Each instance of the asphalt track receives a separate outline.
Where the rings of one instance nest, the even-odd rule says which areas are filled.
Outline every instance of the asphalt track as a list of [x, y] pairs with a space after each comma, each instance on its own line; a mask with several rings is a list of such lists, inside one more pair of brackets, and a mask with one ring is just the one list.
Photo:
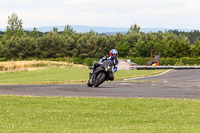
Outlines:
[[89, 87], [85, 84], [71, 84], [49, 85], [0, 85], [0, 95], [19, 95], [42, 96], [58, 96], [81, 97], [109, 97], [132, 98], [138, 97], [151, 98], [173, 98], [200, 99], [200, 70], [173, 70], [158, 76], [142, 78], [133, 79], [124, 81], [106, 82], [97, 88], [93, 87]]

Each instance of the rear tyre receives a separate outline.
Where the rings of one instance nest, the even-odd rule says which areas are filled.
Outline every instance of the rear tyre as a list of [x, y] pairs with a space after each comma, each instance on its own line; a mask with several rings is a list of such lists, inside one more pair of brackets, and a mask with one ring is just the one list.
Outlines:
[[103, 73], [99, 73], [97, 76], [94, 86], [97, 87], [104, 82], [106, 78], [106, 74], [102, 72]]

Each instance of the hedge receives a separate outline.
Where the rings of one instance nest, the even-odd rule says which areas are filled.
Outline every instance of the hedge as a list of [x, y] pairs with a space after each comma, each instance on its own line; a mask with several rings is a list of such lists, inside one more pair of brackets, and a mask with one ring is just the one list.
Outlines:
[[[161, 65], [166, 65], [164, 66], [173, 65], [177, 65], [175, 66], [184, 65], [200, 65], [200, 57], [196, 58], [183, 57], [181, 58], [171, 58], [167, 57], [169, 58], [160, 58], [159, 63]], [[100, 59], [94, 58], [87, 58], [83, 59], [75, 57], [69, 58], [70, 57], [66, 57], [62, 58], [50, 58], [46, 59], [34, 58], [28, 58], [24, 60], [42, 60], [59, 61], [69, 62], [71, 63], [73, 62], [75, 64], [83, 64], [88, 66], [92, 66], [94, 61], [98, 61]], [[127, 57], [124, 59], [131, 59], [131, 62], [133, 62], [139, 65], [146, 65], [146, 64], [149, 60], [153, 60], [153, 58], [144, 58], [134, 57], [136, 58], [132, 57]], [[5, 58], [0, 58], [0, 62], [5, 61], [9, 61]], [[13, 59], [13, 61], [18, 61], [21, 59]], [[121, 59], [120, 57], [119, 59]]]
[[[159, 65], [166, 65], [164, 66], [173, 65], [179, 66], [184, 65], [200, 65], [200, 57], [196, 58], [183, 57], [181, 58], [171, 58], [167, 57], [169, 58], [160, 58], [159, 63]], [[127, 59], [131, 59], [131, 62], [133, 62], [139, 65], [144, 65], [150, 60], [155, 60], [152, 58], [139, 58], [127, 57]]]

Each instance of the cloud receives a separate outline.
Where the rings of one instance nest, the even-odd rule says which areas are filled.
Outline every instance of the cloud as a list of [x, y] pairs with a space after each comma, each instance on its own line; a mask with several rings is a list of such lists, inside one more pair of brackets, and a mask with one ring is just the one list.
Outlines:
[[200, 1], [196, 0], [167, 0], [163, 1], [159, 0], [98, 0], [17, 0], [0, 0], [0, 27], [3, 28], [7, 25], [7, 19], [14, 11], [22, 19], [24, 23], [24, 27], [32, 27], [56, 25], [64, 25], [68, 24], [73, 25], [84, 25], [120, 27], [130, 27], [130, 25], [136, 23], [142, 27], [174, 28], [200, 28], [198, 24], [200, 17], [199, 13], [200, 9]]

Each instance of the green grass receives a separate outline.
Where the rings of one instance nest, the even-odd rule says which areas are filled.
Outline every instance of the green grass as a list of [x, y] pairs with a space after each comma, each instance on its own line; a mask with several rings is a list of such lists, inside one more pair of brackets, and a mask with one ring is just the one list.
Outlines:
[[141, 98], [137, 99], [103, 98], [78, 98], [56, 97], [34, 97], [12, 96], [0, 96], [0, 132], [15, 132], [46, 133], [78, 132], [103, 132], [107, 133], [124, 132], [133, 132], [138, 133], [153, 132], [164, 133], [168, 132], [179, 133], [198, 133], [200, 130], [200, 100], [193, 100], [161, 99], [145, 99]]
[[115, 78], [116, 80], [123, 79], [131, 78], [142, 77], [149, 76], [161, 73], [167, 70], [120, 70], [115, 73]]
[[[92, 71], [88, 69], [70, 68], [46, 68], [48, 69], [44, 69], [32, 71], [10, 72], [4, 73], [0, 73], [0, 84], [45, 84], [55, 84], [70, 83], [85, 82], [89, 77], [89, 72]], [[135, 77], [139, 77], [144, 76], [151, 75], [163, 72], [165, 70], [140, 70], [134, 71], [126, 70], [122, 70], [115, 73], [115, 79], [121, 79]]]
[[59, 83], [59, 82], [61, 83], [67, 81], [79, 81], [87, 79], [88, 77], [89, 70], [87, 69], [66, 68], [47, 68], [49, 69], [44, 69], [32, 71], [14, 72], [5, 73], [1, 73], [0, 80], [0, 84], [34, 84]]

